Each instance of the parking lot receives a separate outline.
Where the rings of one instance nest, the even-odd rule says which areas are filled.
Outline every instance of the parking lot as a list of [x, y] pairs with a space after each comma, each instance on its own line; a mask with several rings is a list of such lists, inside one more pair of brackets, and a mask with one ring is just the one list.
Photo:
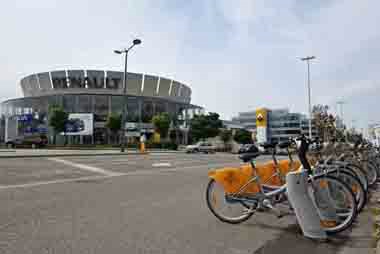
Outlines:
[[[368, 253], [371, 242], [371, 223], [368, 210], [360, 216], [360, 226], [328, 243], [317, 243], [302, 237], [292, 214], [281, 219], [269, 214], [259, 213], [246, 223], [239, 225], [230, 225], [219, 222], [208, 210], [205, 203], [205, 187], [207, 183], [207, 173], [209, 169], [227, 166], [240, 165], [236, 155], [219, 153], [210, 155], [198, 154], [161, 153], [157, 154], [116, 156], [93, 156], [34, 158], [0, 158], [0, 200], [2, 205], [0, 209], [0, 253], [257, 253], [287, 253], [286, 250], [293, 253]], [[268, 160], [270, 157], [261, 157], [260, 160]]]

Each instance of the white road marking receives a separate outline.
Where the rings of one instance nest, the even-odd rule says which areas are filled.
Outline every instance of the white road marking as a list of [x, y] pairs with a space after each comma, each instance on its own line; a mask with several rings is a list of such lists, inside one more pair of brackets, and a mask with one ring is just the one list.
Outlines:
[[75, 163], [70, 161], [57, 158], [48, 158], [48, 160], [53, 161], [60, 163], [76, 168], [83, 170], [101, 174], [107, 176], [116, 176], [121, 174], [119, 173], [110, 171], [100, 168], [83, 164]]
[[[107, 171], [105, 172], [111, 172], [106, 175], [96, 176], [81, 177], [68, 179], [62, 179], [47, 181], [43, 181], [33, 182], [22, 184], [4, 185], [0, 185], [0, 190], [4, 190], [22, 188], [29, 188], [48, 185], [57, 184], [69, 183], [81, 181], [86, 181], [106, 179], [121, 176], [137, 176], [152, 175], [156, 175], [164, 173], [179, 172], [183, 172], [190, 169], [198, 169], [205, 170], [205, 167], [207, 167], [207, 170], [214, 168], [233, 166], [238, 166], [238, 163], [231, 164], [221, 163], [216, 164], [208, 164], [189, 166], [186, 167], [170, 168], [155, 170], [141, 170], [133, 171], [126, 173], [118, 173]], [[205, 178], [207, 178], [207, 171], [203, 171], [205, 172]]]
[[79, 177], [80, 178], [63, 179], [57, 180], [45, 181], [33, 182], [24, 184], [4, 185], [0, 185], [0, 190], [5, 189], [25, 188], [35, 187], [45, 185], [74, 182], [79, 181], [81, 181], [103, 179], [114, 177], [117, 175], [103, 175], [101, 176]]
[[155, 167], [171, 167], [171, 163], [163, 162], [159, 162], [161, 163], [153, 163], [152, 166]]

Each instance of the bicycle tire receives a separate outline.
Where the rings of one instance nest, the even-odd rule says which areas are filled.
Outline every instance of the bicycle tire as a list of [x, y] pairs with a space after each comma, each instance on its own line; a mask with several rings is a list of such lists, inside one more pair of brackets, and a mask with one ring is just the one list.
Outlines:
[[328, 172], [327, 173], [341, 179], [350, 186], [353, 193], [354, 193], [357, 204], [357, 212], [360, 213], [367, 203], [367, 193], [364, 188], [361, 182], [356, 175], [355, 175], [350, 171], [343, 168], [341, 168], [336, 170]]
[[355, 164], [350, 164], [352, 163], [345, 165], [345, 169], [347, 169], [351, 171], [358, 177], [362, 184], [366, 192], [368, 193], [369, 184], [368, 183], [368, 179], [366, 175], [365, 171], [362, 167]]
[[[229, 217], [223, 215], [214, 208], [212, 200], [211, 192], [214, 187], [216, 183], [215, 179], [210, 179], [210, 180], [207, 185], [206, 192], [206, 202], [209, 209], [215, 217], [217, 217], [220, 221], [231, 224], [238, 224], [243, 222], [249, 219], [253, 214], [254, 213], [247, 213], [240, 216], [236, 218], [227, 218]], [[236, 205], [240, 205], [244, 207], [247, 205], [242, 202], [237, 202]]]
[[349, 215], [343, 222], [335, 226], [331, 227], [322, 225], [326, 233], [330, 235], [333, 235], [343, 231], [351, 227], [357, 216], [357, 206], [355, 196], [349, 186], [341, 180], [333, 176], [329, 175], [318, 175], [311, 178], [309, 178], [308, 183], [309, 181], [311, 187], [314, 188], [314, 186], [310, 183], [318, 184], [318, 181], [326, 181], [334, 182], [338, 184], [343, 189], [346, 194], [350, 199], [352, 203], [351, 207], [351, 211]]

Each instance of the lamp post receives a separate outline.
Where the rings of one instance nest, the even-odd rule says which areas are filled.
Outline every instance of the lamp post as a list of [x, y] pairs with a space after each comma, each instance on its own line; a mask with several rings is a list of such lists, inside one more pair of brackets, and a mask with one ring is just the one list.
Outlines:
[[[337, 101], [337, 105], [339, 106], [340, 105], [340, 114], [342, 126], [341, 126], [343, 130], [344, 125], [343, 110], [343, 106], [345, 103], [342, 99], [341, 101]], [[337, 108], [337, 113], [339, 109], [339, 108]]]
[[129, 48], [121, 50], [114, 50], [114, 53], [119, 54], [125, 54], [125, 63], [124, 67], [123, 84], [123, 98], [122, 115], [121, 126], [122, 124], [121, 130], [122, 128], [121, 145], [121, 152], [125, 152], [125, 133], [126, 115], [127, 95], [127, 66], [128, 54], [131, 49], [135, 46], [141, 44], [142, 41], [139, 39], [134, 39], [131, 46]]
[[310, 79], [310, 60], [312, 60], [316, 58], [315, 56], [308, 56], [300, 59], [303, 61], [306, 61], [307, 63], [307, 75], [308, 83], [307, 81], [308, 89], [308, 97], [309, 115], [309, 137], [311, 140], [312, 136], [312, 117], [311, 100], [311, 96]]

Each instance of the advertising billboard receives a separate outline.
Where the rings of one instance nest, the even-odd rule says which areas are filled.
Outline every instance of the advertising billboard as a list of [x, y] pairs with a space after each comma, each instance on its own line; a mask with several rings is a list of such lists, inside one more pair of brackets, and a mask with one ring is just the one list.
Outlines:
[[140, 136], [140, 132], [139, 128], [138, 123], [132, 122], [126, 122], [125, 125], [125, 136], [130, 137], [138, 137]]
[[79, 136], [88, 135], [92, 135], [93, 133], [93, 114], [71, 113], [73, 114], [69, 114], [68, 120], [65, 125], [65, 135], [81, 135]]

